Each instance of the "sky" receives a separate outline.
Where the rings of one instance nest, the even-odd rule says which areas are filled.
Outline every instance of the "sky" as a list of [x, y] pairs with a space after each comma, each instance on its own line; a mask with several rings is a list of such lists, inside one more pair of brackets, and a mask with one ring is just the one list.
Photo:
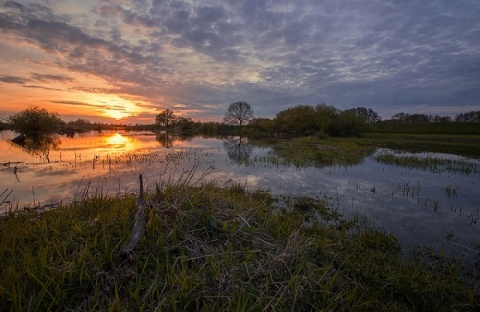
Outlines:
[[447, 115], [453, 117], [457, 114], [480, 109], [480, 0], [264, 0], [43, 0], [1, 1], [0, 6], [0, 120], [4, 121], [10, 115], [34, 105], [56, 112], [65, 120], [83, 118], [95, 122], [143, 124], [153, 123], [157, 114], [168, 108], [178, 115], [198, 121], [221, 121], [230, 103], [244, 100], [250, 104], [256, 117], [273, 117], [280, 111], [300, 104], [313, 105], [324, 103], [343, 109], [358, 107], [372, 108], [385, 120], [398, 112]]

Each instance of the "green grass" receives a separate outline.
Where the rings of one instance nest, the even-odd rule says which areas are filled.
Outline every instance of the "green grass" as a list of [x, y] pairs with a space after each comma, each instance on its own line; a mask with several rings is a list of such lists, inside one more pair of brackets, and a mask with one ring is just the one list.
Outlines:
[[386, 133], [363, 133], [360, 138], [354, 139], [358, 144], [372, 146], [387, 148], [398, 151], [417, 152], [431, 152], [451, 154], [475, 158], [480, 158], [480, 136], [476, 135], [457, 135], [435, 134], [408, 134]]
[[359, 144], [364, 144], [373, 146], [389, 148], [395, 150], [414, 152], [435, 152], [452, 154], [476, 158], [480, 158], [480, 127], [479, 123], [380, 123], [369, 125], [367, 130], [361, 133], [361, 137], [356, 140]]
[[275, 198], [261, 190], [251, 191], [238, 184], [221, 188], [212, 183], [196, 187], [167, 185], [150, 194], [146, 236], [139, 245], [132, 259], [122, 259], [119, 255], [129, 236], [135, 210], [135, 197], [129, 195], [119, 198], [91, 198], [43, 213], [15, 213], [0, 220], [0, 311], [48, 311], [53, 310], [96, 311], [183, 311], [187, 310], [222, 311], [302, 311], [317, 310], [376, 311], [407, 311], [423, 310], [442, 311], [479, 309], [479, 289], [460, 280], [461, 267], [450, 261], [433, 268], [430, 261], [402, 257], [401, 248], [394, 236], [364, 225], [358, 220], [347, 220], [328, 208], [324, 202], [310, 198]]
[[364, 132], [381, 133], [393, 133], [412, 134], [416, 135], [421, 134], [431, 134], [438, 135], [442, 134], [447, 135], [480, 135], [480, 124], [473, 122], [458, 122], [436, 123], [417, 123], [395, 122], [379, 122], [381, 123], [368, 124]]
[[346, 166], [352, 166], [362, 162], [364, 158], [374, 153], [375, 147], [362, 144], [358, 144], [355, 140], [339, 138], [321, 139], [310, 137], [304, 137], [285, 140], [256, 140], [251, 143], [256, 146], [269, 147], [273, 150], [267, 155], [250, 160], [254, 163], [265, 163], [270, 165], [283, 166], [288, 166], [292, 165], [300, 168], [311, 167], [321, 167], [333, 165]]
[[480, 173], [480, 165], [478, 162], [474, 162], [458, 159], [448, 159], [435, 157], [431, 156], [421, 157], [413, 155], [398, 155], [390, 153], [383, 153], [376, 156], [375, 159], [379, 162], [409, 168], [420, 169], [425, 171], [429, 171], [434, 173], [453, 172], [465, 174], [476, 174]]

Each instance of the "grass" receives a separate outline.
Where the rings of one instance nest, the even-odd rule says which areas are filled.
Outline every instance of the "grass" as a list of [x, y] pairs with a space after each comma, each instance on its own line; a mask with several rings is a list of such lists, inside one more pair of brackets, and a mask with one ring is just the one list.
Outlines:
[[461, 266], [438, 255], [433, 262], [420, 256], [402, 257], [401, 247], [395, 237], [355, 219], [345, 219], [320, 200], [311, 198], [276, 198], [261, 190], [249, 190], [238, 184], [222, 187], [207, 183], [195, 187], [184, 184], [162, 186], [148, 196], [149, 207], [146, 234], [132, 259], [122, 259], [119, 255], [129, 236], [135, 210], [135, 196], [89, 198], [40, 214], [31, 212], [13, 213], [0, 220], [0, 311], [40, 311], [61, 310], [84, 311], [150, 311], [154, 310], [177, 311], [193, 310], [216, 311], [306, 311], [310, 310], [387, 311], [431, 310], [436, 311], [473, 311], [479, 308], [479, 292], [478, 287], [461, 280]]
[[293, 165], [299, 168], [313, 167], [321, 167], [333, 165], [346, 166], [352, 166], [362, 162], [364, 158], [374, 153], [375, 147], [359, 144], [355, 140], [347, 139], [331, 138], [327, 140], [310, 137], [303, 137], [284, 140], [267, 140], [269, 141], [255, 140], [252, 144], [256, 146], [269, 147], [273, 150], [268, 155], [262, 158], [256, 157], [252, 162], [264, 162], [270, 165], [285, 166]]
[[379, 123], [368, 124], [365, 131], [375, 133], [393, 133], [412, 134], [416, 135], [420, 134], [441, 135], [480, 135], [480, 128], [477, 122], [457, 122], [435, 123], [424, 123], [420, 122], [418, 123], [396, 122], [381, 122]]
[[368, 125], [368, 129], [361, 134], [361, 138], [357, 139], [358, 143], [399, 150], [413, 152], [434, 152], [452, 154], [476, 158], [480, 158], [480, 126], [476, 123], [458, 123], [381, 123]]
[[[439, 124], [425, 125], [421, 124], [411, 125], [400, 124], [372, 125], [369, 131], [362, 133], [360, 137], [352, 138], [331, 138], [323, 139], [312, 137], [304, 137], [285, 140], [251, 140], [250, 143], [255, 146], [271, 148], [271, 152], [264, 156], [259, 156], [249, 160], [246, 165], [263, 163], [269, 166], [295, 166], [299, 168], [304, 168], [313, 166], [320, 167], [335, 165], [344, 166], [352, 166], [360, 163], [378, 148], [386, 148], [396, 151], [419, 153], [423, 152], [444, 153], [480, 159], [480, 126], [470, 123], [463, 124], [455, 123], [455, 125], [447, 125]], [[434, 157], [421, 158], [417, 157], [397, 156], [390, 153], [378, 156], [377, 161], [413, 168], [418, 168], [435, 172], [456, 172], [468, 174], [479, 172], [478, 164], [467, 161], [441, 159]]]
[[476, 174], [480, 173], [480, 163], [459, 159], [451, 159], [435, 157], [431, 156], [421, 157], [414, 155], [401, 155], [389, 153], [381, 153], [374, 158], [379, 162], [414, 169], [419, 169], [435, 173], [452, 172], [464, 174]]

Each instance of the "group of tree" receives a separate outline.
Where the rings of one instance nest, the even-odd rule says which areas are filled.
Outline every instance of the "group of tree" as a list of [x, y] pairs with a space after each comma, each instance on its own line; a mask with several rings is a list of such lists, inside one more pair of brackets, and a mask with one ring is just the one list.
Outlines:
[[392, 116], [391, 120], [396, 122], [417, 123], [441, 122], [451, 122], [452, 118], [449, 116], [430, 115], [424, 114], [417, 114], [419, 113], [413, 114], [405, 113], [401, 112], [403, 113], [398, 113]]
[[[332, 136], [345, 137], [356, 136], [369, 124], [381, 122], [379, 115], [370, 108], [360, 107], [342, 110], [323, 103], [314, 106], [310, 105], [298, 105], [278, 112], [274, 118], [255, 118], [252, 107], [247, 102], [242, 101], [232, 103], [228, 106], [222, 122], [196, 122], [189, 118], [178, 116], [170, 109], [163, 110], [155, 117], [155, 123], [150, 125], [122, 126], [126, 130], [150, 130], [155, 131], [162, 130], [189, 133], [200, 133], [229, 135], [243, 133], [276, 136], [290, 136], [315, 135], [321, 137]], [[98, 123], [92, 123], [85, 119], [79, 119], [67, 122], [61, 120], [58, 114], [49, 112], [45, 109], [37, 106], [32, 106], [7, 118], [7, 123], [0, 123], [1, 130], [7, 128], [19, 133], [32, 137], [54, 133], [72, 134], [78, 132], [94, 130], [99, 131], [104, 130], [115, 129], [118, 125]], [[391, 119], [384, 122], [421, 123], [450, 122], [480, 122], [480, 111], [472, 111], [458, 115], [453, 119], [447, 116], [421, 114], [397, 113]]]
[[323, 103], [315, 106], [307, 105], [298, 105], [279, 112], [273, 119], [261, 118], [255, 119], [252, 125], [252, 130], [256, 133], [266, 133], [278, 135], [293, 135], [297, 136], [306, 135], [314, 135], [322, 137], [329, 136], [333, 136], [348, 137], [357, 135], [364, 128], [367, 123], [378, 122], [380, 118], [377, 113], [370, 109], [361, 107], [345, 110], [341, 110], [329, 105]]
[[14, 114], [8, 117], [7, 122], [12, 130], [19, 133], [30, 136], [36, 136], [49, 134], [59, 132], [61, 126], [63, 122], [57, 113], [50, 113], [45, 109], [37, 106], [33, 106]]
[[391, 121], [395, 122], [416, 123], [428, 123], [451, 122], [480, 122], [480, 111], [470, 111], [470, 112], [458, 114], [453, 119], [449, 116], [445, 116], [424, 114], [417, 114], [419, 113], [413, 114], [405, 113], [401, 112], [396, 114], [392, 116]]
[[193, 130], [195, 122], [191, 118], [187, 118], [180, 116], [176, 116], [172, 110], [167, 109], [156, 115], [155, 121], [155, 125], [158, 129], [167, 130], [171, 130], [176, 128], [180, 129], [184, 131], [189, 130]]
[[456, 115], [455, 120], [457, 122], [480, 122], [480, 111], [469, 111], [471, 112], [463, 113]]

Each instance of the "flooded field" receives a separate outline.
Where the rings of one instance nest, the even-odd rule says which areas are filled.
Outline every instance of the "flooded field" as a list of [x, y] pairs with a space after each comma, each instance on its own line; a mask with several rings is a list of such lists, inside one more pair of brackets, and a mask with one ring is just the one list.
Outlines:
[[339, 154], [327, 159], [320, 154], [310, 155], [309, 148], [295, 150], [296, 156], [286, 152], [282, 145], [271, 146], [266, 143], [249, 142], [238, 138], [179, 137], [165, 134], [141, 133], [92, 132], [72, 137], [53, 137], [40, 146], [20, 146], [11, 142], [14, 132], [0, 132], [0, 199], [2, 214], [11, 209], [46, 207], [95, 195], [113, 195], [138, 191], [138, 174], [143, 174], [146, 187], [151, 189], [163, 183], [200, 183], [213, 180], [221, 185], [239, 183], [250, 188], [262, 188], [276, 195], [307, 196], [327, 199], [331, 207], [348, 216], [366, 217], [380, 227], [397, 236], [404, 246], [411, 244], [442, 246], [458, 255], [478, 261], [480, 248], [480, 207], [478, 197], [480, 177], [480, 164], [479, 160], [448, 154], [419, 153], [415, 154], [385, 149], [371, 149], [348, 153], [328, 145], [311, 147], [316, 149]]

